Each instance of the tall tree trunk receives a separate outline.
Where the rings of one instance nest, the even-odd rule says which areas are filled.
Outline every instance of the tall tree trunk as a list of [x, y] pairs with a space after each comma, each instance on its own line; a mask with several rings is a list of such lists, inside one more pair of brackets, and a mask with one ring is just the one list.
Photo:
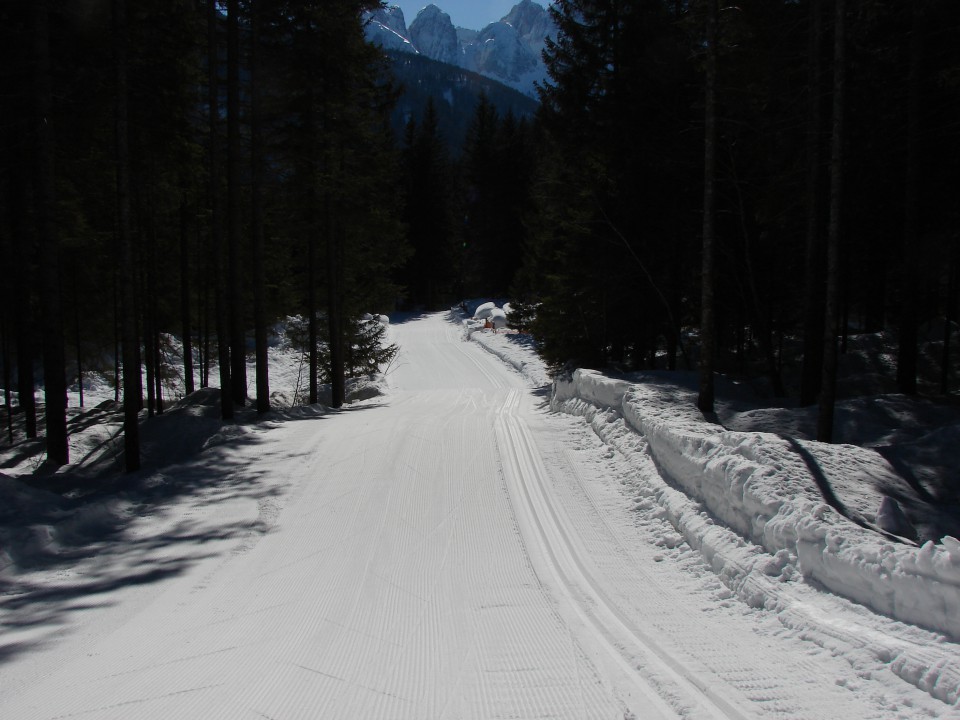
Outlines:
[[708, 13], [706, 35], [707, 50], [705, 96], [704, 186], [701, 310], [701, 350], [699, 392], [697, 407], [706, 415], [714, 412], [715, 391], [714, 380], [714, 364], [716, 352], [716, 327], [714, 291], [716, 150], [717, 131], [716, 126], [716, 111], [718, 8], [717, 0], [707, 0]]
[[845, 49], [845, 0], [836, 0], [835, 13], [834, 52], [833, 114], [831, 144], [830, 177], [831, 181], [827, 257], [827, 286], [824, 325], [824, 358], [822, 374], [817, 433], [817, 439], [823, 442], [833, 442], [838, 360], [837, 335], [839, 318], [840, 286], [840, 251], [842, 224], [843, 170], [844, 114], [846, 72]]
[[183, 365], [185, 394], [188, 395], [194, 392], [194, 377], [190, 290], [190, 245], [189, 240], [190, 218], [189, 208], [186, 198], [186, 189], [184, 189], [180, 209], [180, 300]]
[[152, 279], [153, 252], [152, 247], [154, 239], [151, 239], [150, 247], [147, 251], [147, 266], [144, 270], [141, 286], [141, 296], [147, 300], [142, 310], [143, 346], [144, 355], [143, 364], [145, 370], [147, 409], [147, 418], [152, 418], [155, 413], [156, 398], [155, 391], [155, 360], [156, 356], [154, 343], [155, 339], [155, 330], [153, 324], [153, 299], [154, 291]]
[[947, 395], [950, 391], [951, 357], [952, 324], [954, 320], [957, 306], [958, 274], [958, 264], [957, 251], [954, 247], [951, 252], [948, 269], [948, 280], [945, 303], [943, 337], [943, 345], [941, 355], [940, 384], [940, 394]]
[[319, 401], [318, 384], [319, 362], [318, 345], [319, 341], [317, 288], [319, 280], [317, 237], [320, 224], [318, 218], [318, 207], [321, 201], [321, 194], [319, 188], [319, 177], [321, 161], [319, 157], [316, 98], [311, 91], [305, 121], [306, 131], [310, 140], [310, 151], [313, 164], [310, 189], [307, 231], [307, 306], [309, 357], [309, 404], [315, 404]]
[[319, 367], [318, 346], [319, 339], [318, 320], [318, 305], [317, 294], [318, 272], [316, 228], [315, 223], [311, 223], [308, 229], [307, 248], [307, 263], [308, 267], [307, 278], [307, 304], [309, 359], [309, 404], [315, 404], [319, 401], [318, 380]]
[[220, 212], [220, 163], [218, 123], [219, 109], [219, 85], [218, 78], [219, 58], [217, 36], [219, 12], [217, 0], [208, 0], [208, 93], [210, 186], [211, 228], [211, 247], [214, 273], [216, 332], [218, 343], [218, 358], [220, 385], [221, 418], [230, 421], [234, 416], [229, 337], [229, 322], [226, 293], [227, 285], [223, 260], [224, 254]]
[[158, 311], [156, 301], [151, 303], [152, 323], [154, 334], [153, 344], [154, 352], [154, 374], [156, 405], [156, 412], [158, 415], [164, 413], [163, 384], [162, 347], [161, 336], [158, 321]]
[[246, 402], [246, 357], [240, 272], [241, 230], [240, 143], [240, 52], [239, 29], [239, 0], [228, 0], [228, 55], [227, 97], [228, 109], [228, 214], [228, 293], [231, 372], [233, 399], [236, 405], [242, 407]]
[[345, 401], [345, 371], [343, 319], [340, 286], [340, 279], [342, 264], [339, 236], [339, 230], [333, 218], [329, 198], [326, 203], [327, 227], [327, 262], [329, 348], [331, 389], [331, 407], [340, 409]]
[[124, 459], [126, 472], [134, 472], [140, 468], [139, 428], [139, 414], [142, 392], [137, 325], [136, 282], [130, 221], [130, 195], [128, 117], [126, 0], [113, 0], [113, 39], [115, 58], [116, 88], [115, 127], [117, 195], [117, 230], [120, 253], [120, 289], [124, 424]]
[[[26, 191], [24, 186], [29, 182], [24, 178], [14, 178], [8, 185], [11, 232], [11, 238], [18, 238], [18, 242], [11, 242], [11, 266], [16, 269], [11, 278], [12, 294], [16, 303], [14, 307], [14, 332], [16, 351], [18, 405], [24, 416], [24, 436], [29, 439], [37, 439], [38, 431], [34, 390], [35, 386], [34, 368], [35, 360], [35, 350], [33, 333], [34, 319], [32, 304], [34, 279], [33, 266], [33, 238], [26, 226], [25, 217]], [[22, 165], [27, 161], [23, 159], [18, 164]]]
[[212, 340], [211, 301], [211, 284], [203, 280], [215, 275], [213, 268], [214, 264], [211, 255], [211, 249], [207, 248], [204, 254], [205, 258], [204, 267], [208, 274], [204, 276], [198, 276], [197, 283], [199, 289], [198, 296], [198, 303], [200, 307], [200, 315], [202, 326], [201, 355], [201, 388], [208, 388], [210, 383], [211, 349]]
[[0, 351], [2, 355], [3, 372], [2, 379], [4, 390], [4, 403], [6, 408], [7, 430], [9, 442], [12, 446], [14, 440], [12, 414], [12, 399], [11, 382], [12, 378], [11, 367], [11, 356], [9, 348], [9, 322], [7, 314], [7, 310], [11, 305], [9, 298], [5, 298], [4, 306], [0, 310]]
[[65, 359], [60, 279], [60, 245], [54, 223], [55, 211], [55, 180], [52, 105], [52, 87], [49, 34], [49, 13], [47, 0], [35, 0], [35, 53], [36, 73], [34, 87], [36, 134], [36, 181], [35, 196], [39, 250], [41, 261], [41, 308], [42, 314], [47, 461], [56, 467], [69, 463], [69, 453], [66, 420], [67, 397], [66, 392]]
[[149, 359], [149, 364], [153, 369], [153, 384], [154, 406], [156, 414], [162, 414], [164, 410], [162, 391], [162, 359], [161, 336], [159, 324], [158, 294], [157, 281], [158, 269], [157, 248], [158, 242], [155, 219], [151, 215], [150, 222], [150, 246], [147, 260], [148, 264], [147, 273], [148, 288], [146, 313], [149, 318], [148, 322], [150, 335], [152, 355]]
[[251, 15], [252, 31], [250, 59], [251, 145], [251, 219], [256, 375], [256, 405], [258, 413], [263, 414], [270, 410], [269, 387], [267, 322], [265, 304], [265, 287], [263, 201], [264, 156], [262, 132], [261, 101], [260, 51], [262, 0], [256, 0], [252, 5]]
[[205, 388], [209, 387], [211, 344], [211, 317], [210, 306], [211, 284], [208, 279], [215, 274], [213, 270], [214, 265], [210, 243], [204, 244], [200, 236], [201, 232], [200, 223], [197, 221], [197, 247], [204, 261], [197, 263], [197, 273], [194, 284], [197, 288], [197, 300], [200, 329], [199, 347], [200, 361], [200, 387]]
[[803, 349], [803, 361], [801, 374], [800, 405], [806, 407], [816, 403], [819, 391], [823, 365], [824, 312], [823, 257], [821, 195], [821, 165], [822, 161], [821, 142], [822, 110], [822, 11], [821, 0], [810, 0], [808, 75], [809, 106], [807, 149], [807, 213], [805, 266]]
[[921, 0], [914, 0], [910, 3], [912, 10], [912, 25], [908, 81], [908, 89], [906, 167], [902, 256], [901, 311], [899, 321], [899, 340], [897, 370], [897, 382], [900, 392], [910, 395], [917, 393], [918, 345], [918, 267], [920, 254], [918, 226], [919, 174], [919, 142], [921, 115], [921, 68], [923, 45], [923, 32]]
[[[120, 298], [120, 293], [118, 277], [118, 269], [115, 267], [112, 277], [113, 320], [114, 340], [114, 402], [119, 404], [121, 399], [120, 395], [122, 384], [121, 374], [122, 338]], [[121, 254], [118, 245], [116, 253], [118, 260], [122, 262]]]
[[76, 373], [78, 386], [79, 402], [79, 407], [84, 409], [83, 365], [82, 342], [80, 315], [80, 295], [78, 287], [79, 283], [76, 275], [73, 280], [74, 300], [74, 326], [76, 346]]

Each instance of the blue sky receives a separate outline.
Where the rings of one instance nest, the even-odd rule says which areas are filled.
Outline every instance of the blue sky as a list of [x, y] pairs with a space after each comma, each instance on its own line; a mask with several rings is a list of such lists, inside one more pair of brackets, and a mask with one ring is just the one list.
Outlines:
[[[436, 5], [449, 15], [455, 26], [478, 30], [490, 23], [499, 20], [509, 12], [514, 5], [518, 4], [519, 0], [388, 0], [388, 5], [398, 5], [403, 11], [405, 19], [408, 25], [412, 23], [420, 9], [431, 3]], [[548, 4], [547, 0], [537, 0], [544, 8]]]

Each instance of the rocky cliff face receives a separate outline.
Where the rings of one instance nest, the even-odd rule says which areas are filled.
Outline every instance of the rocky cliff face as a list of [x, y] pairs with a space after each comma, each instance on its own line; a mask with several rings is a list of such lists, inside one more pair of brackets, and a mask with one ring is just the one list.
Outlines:
[[556, 35], [556, 29], [546, 9], [532, 0], [522, 0], [504, 18], [478, 31], [454, 27], [449, 16], [436, 5], [425, 6], [407, 30], [402, 11], [395, 6], [371, 13], [367, 27], [367, 38], [387, 49], [419, 53], [429, 58], [470, 70], [503, 83], [532, 97], [536, 97], [535, 84], [547, 78], [541, 55], [547, 37]]
[[450, 16], [435, 5], [431, 4], [422, 9], [409, 28], [409, 36], [415, 47], [423, 54], [432, 59], [454, 65], [460, 65], [460, 49], [456, 31], [452, 23]]
[[410, 39], [403, 12], [399, 7], [393, 6], [379, 9], [369, 14], [367, 18], [366, 35], [368, 40], [382, 46], [385, 50], [399, 50], [416, 53], [417, 51]]

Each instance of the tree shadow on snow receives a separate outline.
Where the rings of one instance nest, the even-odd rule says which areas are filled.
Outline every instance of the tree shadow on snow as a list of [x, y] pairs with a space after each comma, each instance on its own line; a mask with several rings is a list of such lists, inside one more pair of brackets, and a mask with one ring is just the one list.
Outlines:
[[[288, 485], [275, 475], [278, 466], [297, 457], [269, 442], [270, 431], [288, 423], [327, 421], [341, 414], [375, 409], [375, 403], [332, 411], [318, 407], [278, 409], [259, 417], [251, 407], [240, 411], [232, 424], [219, 421], [219, 409], [203, 401], [183, 404], [142, 424], [143, 466], [138, 472], [122, 475], [115, 467], [94, 477], [66, 474], [32, 478], [35, 489], [21, 512], [4, 515], [3, 548], [14, 564], [4, 570], [0, 563], [0, 665], [54, 642], [78, 614], [109, 606], [135, 587], [153, 586], [183, 574], [200, 562], [251, 548], [270, 529]], [[227, 522], [216, 522], [217, 511], [228, 506], [234, 514]], [[9, 631], [29, 629], [28, 640], [10, 638]]]

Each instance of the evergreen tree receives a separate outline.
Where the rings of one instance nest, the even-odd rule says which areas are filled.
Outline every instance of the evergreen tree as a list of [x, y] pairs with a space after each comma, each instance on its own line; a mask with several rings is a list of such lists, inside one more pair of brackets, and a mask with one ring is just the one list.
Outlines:
[[[533, 245], [522, 277], [532, 280], [531, 301], [540, 303], [533, 329], [553, 366], [572, 360], [592, 365], [616, 364], [631, 367], [649, 365], [663, 337], [676, 347], [681, 315], [677, 303], [689, 278], [671, 266], [692, 254], [690, 240], [694, 236], [689, 214], [677, 209], [692, 207], [691, 172], [698, 165], [686, 134], [685, 116], [691, 103], [692, 69], [685, 57], [684, 38], [666, 6], [658, 2], [625, 3], [612, 0], [561, 0], [550, 9], [559, 31], [544, 53], [550, 80], [541, 90], [541, 120], [546, 145], [536, 185], [537, 206]], [[657, 314], [645, 311], [651, 305], [658, 308]]]
[[830, 207], [827, 258], [827, 274], [824, 331], [824, 358], [818, 418], [817, 439], [823, 442], [833, 442], [834, 413], [836, 396], [838, 355], [837, 331], [839, 320], [841, 219], [844, 199], [844, 174], [843, 170], [845, 127], [846, 57], [846, 0], [836, 0], [834, 21], [833, 100], [830, 171]]
[[[286, 181], [286, 194], [306, 259], [305, 308], [309, 324], [310, 378], [310, 402], [318, 399], [320, 295], [324, 289], [333, 405], [338, 408], [344, 398], [349, 321], [360, 299], [373, 304], [375, 294], [395, 298], [396, 288], [387, 280], [404, 256], [396, 200], [396, 170], [387, 120], [393, 95], [384, 82], [385, 68], [382, 51], [365, 42], [360, 14], [374, 3], [343, 0], [332, 1], [298, 0], [280, 4], [271, 20], [270, 31], [279, 113], [289, 120], [277, 149], [281, 160], [291, 169]], [[395, 246], [387, 253], [383, 246]]]
[[113, 42], [116, 79], [115, 164], [117, 195], [117, 232], [120, 258], [121, 332], [123, 374], [124, 440], [124, 459], [126, 472], [134, 472], [140, 468], [139, 415], [142, 392], [136, 307], [135, 273], [131, 225], [129, 136], [127, 22], [127, 0], [113, 0]]
[[455, 219], [454, 176], [445, 138], [440, 135], [435, 105], [431, 98], [427, 101], [421, 125], [411, 120], [408, 126], [403, 167], [405, 176], [404, 219], [412, 254], [399, 276], [407, 288], [408, 302], [414, 306], [424, 306], [431, 309], [439, 308], [442, 302], [452, 302], [455, 291], [460, 292], [456, 245], [458, 236]]
[[256, 404], [258, 413], [263, 414], [270, 410], [270, 392], [269, 388], [266, 289], [264, 208], [265, 158], [263, 131], [263, 85], [261, 55], [262, 26], [264, 13], [261, 0], [254, 0], [250, 12], [251, 31], [250, 50], [250, 98], [251, 174], [251, 227], [256, 373]]
[[227, 187], [227, 298], [231, 373], [231, 390], [234, 404], [241, 407], [245, 406], [247, 390], [246, 369], [246, 348], [244, 328], [244, 305], [241, 290], [241, 187], [240, 168], [241, 164], [240, 111], [240, 0], [227, 0], [227, 123]]
[[705, 102], [704, 181], [701, 313], [701, 347], [699, 392], [697, 406], [705, 415], [714, 413], [715, 391], [714, 373], [716, 345], [715, 294], [715, 280], [716, 163], [717, 141], [716, 116], [717, 107], [718, 17], [719, 10], [717, 0], [705, 0], [707, 4]]

